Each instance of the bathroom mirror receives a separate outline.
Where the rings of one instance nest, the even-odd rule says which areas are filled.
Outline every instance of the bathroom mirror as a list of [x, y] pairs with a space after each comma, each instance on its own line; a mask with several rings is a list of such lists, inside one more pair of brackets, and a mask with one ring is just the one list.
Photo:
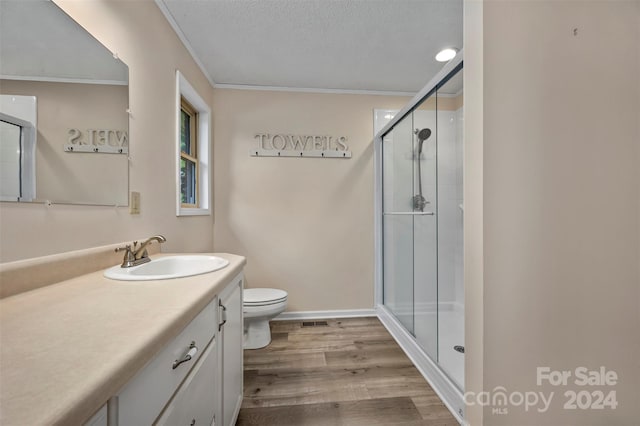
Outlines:
[[0, 201], [127, 206], [128, 202], [129, 149], [128, 78], [128, 67], [50, 0], [1, 0], [0, 8]]

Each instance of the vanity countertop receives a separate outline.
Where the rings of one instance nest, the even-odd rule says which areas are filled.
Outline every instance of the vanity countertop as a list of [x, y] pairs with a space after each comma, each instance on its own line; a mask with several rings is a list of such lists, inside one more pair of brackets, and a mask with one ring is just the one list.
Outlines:
[[[246, 262], [243, 256], [215, 253], [231, 263], [223, 269], [206, 274], [170, 280], [144, 281], [116, 281], [104, 278], [102, 270], [80, 276], [0, 300], [0, 425], [24, 425], [82, 424], [125, 385], [153, 356], [175, 336], [241, 271]], [[157, 254], [152, 257], [161, 257], [169, 254]]]

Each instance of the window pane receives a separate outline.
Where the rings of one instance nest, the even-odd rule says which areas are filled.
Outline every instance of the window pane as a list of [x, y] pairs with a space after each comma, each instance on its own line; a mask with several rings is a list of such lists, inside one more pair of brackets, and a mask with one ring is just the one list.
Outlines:
[[181, 110], [181, 151], [191, 155], [191, 117], [185, 110]]
[[184, 204], [197, 205], [196, 182], [196, 165], [194, 162], [187, 159], [181, 158], [180, 165], [181, 189], [181, 202]]

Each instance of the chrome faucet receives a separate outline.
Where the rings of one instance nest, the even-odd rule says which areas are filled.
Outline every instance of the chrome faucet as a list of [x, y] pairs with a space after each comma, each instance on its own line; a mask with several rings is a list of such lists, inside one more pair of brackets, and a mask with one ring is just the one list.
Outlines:
[[[134, 250], [133, 254], [135, 258], [135, 260], [148, 259], [148, 253], [145, 247], [153, 241], [157, 241], [158, 243], [162, 243], [166, 242], [166, 238], [160, 234], [155, 236], [151, 237], [144, 241], [136, 251], [135, 248], [135, 241], [134, 244]], [[143, 263], [145, 262], [140, 262]]]
[[153, 241], [157, 241], [158, 243], [162, 243], [166, 242], [166, 238], [160, 234], [147, 239], [138, 246], [137, 248], [138, 242], [134, 241], [131, 245], [127, 245], [123, 247], [116, 248], [114, 252], [125, 251], [123, 262], [121, 265], [122, 268], [126, 268], [136, 266], [150, 261], [146, 247]]

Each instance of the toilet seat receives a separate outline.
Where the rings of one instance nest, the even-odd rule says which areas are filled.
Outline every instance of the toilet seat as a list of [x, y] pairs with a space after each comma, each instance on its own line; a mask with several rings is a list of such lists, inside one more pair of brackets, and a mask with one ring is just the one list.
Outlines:
[[266, 306], [281, 303], [287, 301], [287, 292], [282, 290], [269, 288], [254, 288], [250, 289], [245, 289], [243, 295], [243, 304], [245, 307], [260, 306]]

